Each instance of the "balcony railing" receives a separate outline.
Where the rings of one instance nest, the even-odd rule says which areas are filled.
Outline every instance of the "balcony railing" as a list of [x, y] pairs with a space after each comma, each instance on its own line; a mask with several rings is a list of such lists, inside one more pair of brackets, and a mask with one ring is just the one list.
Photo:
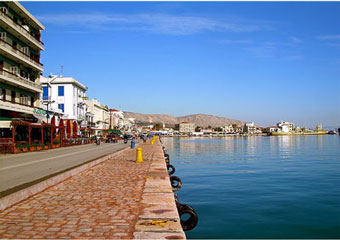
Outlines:
[[10, 16], [5, 13], [1, 11], [0, 10], [0, 15], [2, 16], [14, 24], [15, 27], [16, 25], [16, 29], [20, 31], [20, 32], [26, 36], [28, 36], [30, 40], [38, 44], [38, 45], [42, 45], [43, 48], [44, 43], [41, 41], [40, 41], [39, 37], [34, 34], [25, 28], [21, 25], [14, 21]]
[[19, 55], [32, 63], [32, 64], [37, 65], [40, 70], [43, 66], [44, 65], [39, 62], [38, 62], [33, 59], [27, 54], [20, 50], [12, 46], [12, 45], [1, 39], [0, 40], [0, 45], [1, 45], [7, 48], [8, 49], [9, 49], [13, 52]]
[[24, 84], [27, 84], [35, 88], [39, 88], [37, 89], [42, 90], [42, 87], [40, 85], [33, 82], [29, 80], [17, 75], [17, 74], [10, 72], [2, 68], [1, 70], [0, 68], [0, 75], [5, 76], [10, 78], [14, 78], [15, 80], [19, 81]]
[[18, 102], [14, 102], [6, 100], [1, 99], [0, 102], [0, 109], [7, 109], [11, 110], [20, 111], [32, 114], [35, 107], [30, 105], [24, 104], [22, 104]]

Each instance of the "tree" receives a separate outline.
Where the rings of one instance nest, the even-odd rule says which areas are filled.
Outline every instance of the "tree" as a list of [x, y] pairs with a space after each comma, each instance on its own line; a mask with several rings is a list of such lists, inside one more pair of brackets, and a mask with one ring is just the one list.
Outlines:
[[224, 130], [220, 127], [218, 127], [213, 130], [217, 132], [222, 132]]
[[155, 123], [153, 127], [153, 130], [159, 131], [158, 130], [162, 129], [162, 124], [160, 123]]
[[199, 126], [198, 126], [195, 128], [195, 132], [200, 132], [201, 131], [201, 127]]

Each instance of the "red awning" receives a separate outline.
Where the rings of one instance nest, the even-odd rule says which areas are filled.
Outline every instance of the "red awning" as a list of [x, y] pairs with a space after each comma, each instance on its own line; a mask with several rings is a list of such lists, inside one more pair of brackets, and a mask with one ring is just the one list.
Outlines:
[[55, 116], [53, 116], [51, 120], [51, 125], [55, 126]]
[[67, 133], [67, 137], [70, 138], [71, 134], [71, 120], [67, 120], [67, 130], [66, 128]]
[[73, 123], [73, 135], [74, 137], [77, 136], [77, 123], [75, 120]]
[[[51, 120], [51, 124], [54, 128], [55, 124], [55, 116], [53, 116]], [[53, 128], [52, 133], [54, 134], [56, 130], [57, 129]]]

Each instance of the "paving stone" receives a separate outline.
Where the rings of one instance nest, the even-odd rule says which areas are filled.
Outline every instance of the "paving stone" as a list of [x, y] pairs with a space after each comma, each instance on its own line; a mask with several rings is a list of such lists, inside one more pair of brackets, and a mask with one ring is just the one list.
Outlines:
[[[111, 239], [124, 238], [128, 239], [137, 238], [164, 238], [168, 236], [183, 239], [185, 236], [180, 226], [171, 188], [160, 143], [156, 141], [153, 146], [148, 143], [139, 145], [143, 150], [144, 163], [136, 163], [136, 149], [129, 149], [111, 157], [99, 164], [90, 168], [11, 207], [0, 212], [0, 238], [59, 239], [63, 238]], [[151, 225], [151, 229], [161, 234], [163, 230], [168, 232], [164, 235], [149, 233], [147, 227], [151, 220], [142, 219], [146, 217], [157, 219], [161, 218], [167, 219], [169, 226]], [[136, 232], [135, 228], [140, 231]]]

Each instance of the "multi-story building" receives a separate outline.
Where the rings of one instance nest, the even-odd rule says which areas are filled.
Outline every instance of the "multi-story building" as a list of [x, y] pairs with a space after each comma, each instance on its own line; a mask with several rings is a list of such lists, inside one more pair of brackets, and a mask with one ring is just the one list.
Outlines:
[[293, 123], [282, 121], [278, 123], [277, 122], [278, 132], [282, 132], [286, 133], [289, 132], [293, 132], [293, 131], [295, 128], [295, 124]]
[[193, 123], [185, 122], [181, 122], [179, 125], [179, 132], [182, 133], [188, 133], [195, 132], [195, 124]]
[[100, 130], [105, 130], [109, 129], [110, 120], [110, 116], [108, 106], [104, 105], [101, 104], [98, 100], [94, 99], [90, 100], [86, 100], [87, 110], [88, 116], [90, 112], [92, 115], [93, 113], [93, 123], [95, 123], [94, 127], [91, 128], [96, 128], [97, 130], [95, 134], [98, 134]]
[[231, 125], [227, 125], [222, 127], [222, 131], [225, 133], [234, 133], [234, 129], [232, 125], [230, 124]]
[[111, 129], [116, 128], [120, 129], [123, 128], [123, 123], [124, 115], [122, 111], [120, 110], [114, 109], [110, 109], [110, 125]]
[[71, 77], [59, 77], [55, 75], [52, 75], [47, 78], [41, 76], [40, 81], [43, 88], [42, 102], [50, 107], [48, 108], [54, 110], [60, 109], [59, 110], [64, 113], [63, 119], [76, 121], [83, 125], [86, 121], [86, 105], [85, 103], [87, 87], [75, 79]]
[[252, 134], [256, 133], [256, 127], [254, 123], [254, 122], [249, 123], [251, 122], [247, 123], [245, 123], [243, 128], [243, 132], [246, 133]]
[[40, 51], [44, 50], [44, 45], [40, 40], [41, 32], [45, 27], [34, 17], [19, 3], [15, 1], [7, 2], [1, 1], [0, 4], [0, 116], [11, 118], [18, 118], [23, 120], [35, 122], [37, 120], [33, 114], [41, 111], [40, 95], [42, 90], [39, 80], [40, 75], [43, 70], [43, 66], [40, 62]]
[[276, 132], [278, 131], [278, 127], [276, 126], [269, 126], [271, 127], [264, 128], [263, 132], [265, 133], [269, 133]]

